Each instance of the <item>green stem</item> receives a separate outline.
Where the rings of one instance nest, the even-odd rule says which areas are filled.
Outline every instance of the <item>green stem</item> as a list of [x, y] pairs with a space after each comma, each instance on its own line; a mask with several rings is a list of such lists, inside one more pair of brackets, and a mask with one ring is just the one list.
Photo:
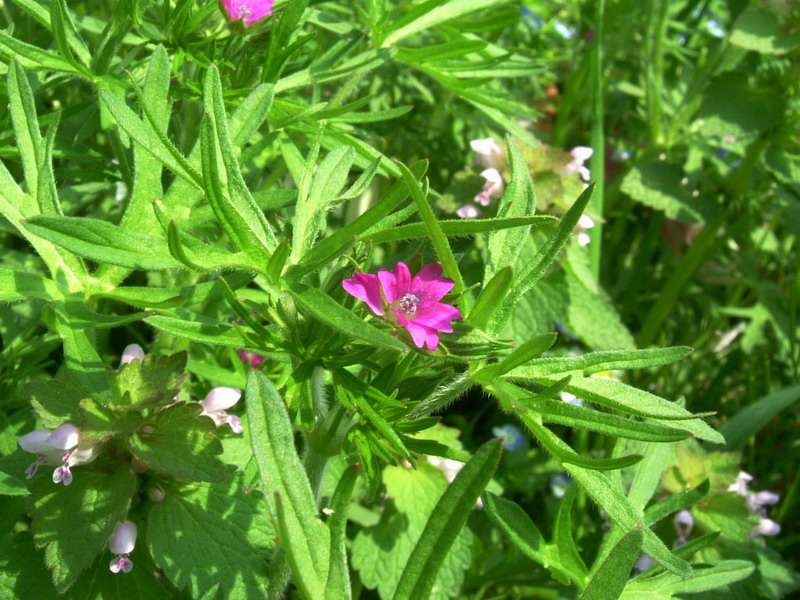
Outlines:
[[591, 141], [593, 152], [591, 160], [591, 171], [597, 185], [593, 200], [593, 210], [598, 218], [597, 224], [589, 232], [591, 242], [589, 246], [590, 252], [590, 265], [595, 278], [599, 280], [603, 226], [602, 221], [604, 205], [605, 148], [604, 129], [603, 59], [603, 39], [605, 0], [600, 0], [597, 5], [597, 11], [594, 50], [592, 60], [593, 114]]

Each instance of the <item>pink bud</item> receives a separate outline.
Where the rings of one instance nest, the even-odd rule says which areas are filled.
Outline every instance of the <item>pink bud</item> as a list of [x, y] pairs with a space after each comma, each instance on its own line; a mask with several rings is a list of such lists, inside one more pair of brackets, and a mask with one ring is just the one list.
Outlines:
[[53, 448], [61, 450], [69, 450], [77, 446], [80, 440], [80, 429], [72, 424], [66, 423], [57, 428], [47, 439], [47, 444]]
[[142, 361], [145, 355], [142, 347], [137, 344], [132, 344], [125, 347], [122, 354], [121, 358], [120, 365], [128, 364], [135, 359]]
[[137, 528], [135, 523], [131, 521], [126, 521], [118, 523], [114, 531], [109, 540], [109, 550], [113, 553], [119, 555], [128, 554], [134, 550], [137, 533]]
[[155, 503], [163, 501], [165, 497], [165, 493], [164, 490], [158, 487], [153, 486], [147, 489], [148, 497], [151, 501]]

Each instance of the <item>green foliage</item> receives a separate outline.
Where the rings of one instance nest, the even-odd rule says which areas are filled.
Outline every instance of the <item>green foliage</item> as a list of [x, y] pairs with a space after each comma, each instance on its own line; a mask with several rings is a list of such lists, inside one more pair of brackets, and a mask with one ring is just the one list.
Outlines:
[[[520, 7], [500, 0], [334, 3], [284, 2], [258, 24], [231, 20], [223, 3], [12, 0], [0, 13], [0, 160], [0, 596], [26, 598], [230, 598], [382, 599], [575, 597], [588, 598], [784, 598], [799, 588], [793, 515], [800, 497], [792, 439], [798, 365], [797, 229], [800, 223], [796, 6], [790, 3], [604, 2], [582, 7], [528, 0]], [[138, 524], [131, 574], [109, 571], [111, 535], [122, 520]], [[415, 274], [437, 262], [450, 282], [413, 282], [393, 290], [386, 273], [401, 261]], [[147, 351], [115, 369], [121, 349], [135, 340]], [[428, 295], [451, 286], [439, 301], [464, 315], [446, 319]], [[236, 389], [209, 391], [214, 384], [246, 387], [243, 409]], [[657, 563], [642, 572], [642, 553]], [[55, 447], [65, 431], [71, 445]]]

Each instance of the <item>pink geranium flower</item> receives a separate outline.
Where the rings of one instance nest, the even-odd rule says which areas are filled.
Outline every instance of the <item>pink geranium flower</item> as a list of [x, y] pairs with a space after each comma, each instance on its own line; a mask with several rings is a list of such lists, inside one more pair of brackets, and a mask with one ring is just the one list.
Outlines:
[[222, 0], [222, 4], [231, 20], [237, 20], [242, 19], [245, 25], [250, 25], [259, 21], [271, 14], [274, 0]]
[[417, 348], [425, 346], [432, 351], [438, 347], [439, 339], [439, 332], [452, 333], [451, 321], [462, 318], [461, 312], [455, 307], [439, 302], [454, 286], [454, 281], [442, 276], [442, 266], [436, 263], [425, 266], [412, 278], [406, 264], [399, 262], [392, 273], [383, 269], [376, 274], [355, 274], [352, 278], [342, 281], [344, 289], [353, 296], [367, 303], [372, 312], [406, 328]]

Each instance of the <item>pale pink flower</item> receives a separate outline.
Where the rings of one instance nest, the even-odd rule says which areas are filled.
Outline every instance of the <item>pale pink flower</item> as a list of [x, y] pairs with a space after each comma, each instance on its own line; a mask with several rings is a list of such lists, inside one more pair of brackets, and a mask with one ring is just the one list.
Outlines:
[[500, 172], [495, 168], [487, 168], [480, 175], [485, 179], [485, 183], [481, 192], [475, 196], [474, 201], [484, 206], [489, 206], [491, 198], [499, 198], [502, 194], [504, 190], [504, 181]]
[[114, 554], [118, 555], [109, 565], [110, 570], [114, 573], [129, 573], [133, 567], [133, 563], [127, 556], [134, 550], [137, 534], [137, 528], [135, 523], [131, 521], [126, 521], [118, 523], [114, 531], [109, 539], [109, 550]]
[[493, 137], [492, 138], [478, 139], [470, 141], [470, 146], [472, 150], [478, 154], [478, 162], [485, 167], [498, 169], [502, 167], [505, 160], [505, 152]]
[[432, 352], [439, 346], [439, 332], [451, 333], [453, 330], [451, 321], [462, 318], [461, 312], [455, 307], [439, 302], [454, 286], [454, 282], [442, 276], [442, 266], [436, 263], [425, 266], [412, 278], [406, 264], [399, 262], [392, 273], [381, 269], [377, 275], [369, 274], [355, 274], [352, 278], [342, 281], [343, 288], [353, 296], [367, 303], [373, 313], [395, 322], [408, 330], [416, 347], [421, 348], [426, 345]]
[[38, 470], [39, 465], [44, 464], [57, 467], [54, 471], [52, 477], [54, 483], [62, 483], [66, 486], [71, 484], [73, 477], [70, 467], [91, 462], [96, 458], [98, 448], [94, 444], [80, 443], [80, 429], [72, 424], [66, 423], [51, 432], [44, 430], [37, 430], [24, 435], [18, 440], [18, 444], [24, 451], [38, 455], [36, 460], [27, 468], [25, 472], [28, 479], [32, 478]]
[[584, 182], [589, 182], [591, 175], [589, 169], [583, 165], [593, 155], [593, 149], [589, 147], [579, 146], [572, 149], [569, 153], [573, 159], [562, 168], [562, 175], [566, 176], [578, 173]]
[[471, 204], [467, 204], [457, 209], [456, 213], [460, 218], [465, 219], [470, 219], [477, 218], [481, 213], [478, 208]]
[[141, 361], [143, 360], [145, 355], [142, 347], [137, 344], [132, 344], [125, 347], [122, 354], [121, 358], [120, 365], [128, 364], [134, 360], [137, 359]]
[[595, 226], [595, 222], [591, 218], [584, 214], [580, 218], [574, 231], [578, 237], [578, 242], [580, 246], [587, 246], [591, 240], [590, 236], [585, 232]]
[[235, 20], [242, 19], [245, 25], [250, 25], [263, 19], [272, 13], [272, 7], [275, 0], [222, 0], [222, 4], [231, 20]]
[[203, 409], [201, 415], [209, 417], [215, 422], [218, 427], [228, 424], [234, 433], [241, 434], [243, 430], [240, 417], [227, 414], [226, 410], [236, 404], [241, 397], [242, 393], [239, 389], [227, 387], [218, 387], [212, 389], [207, 395], [205, 399], [199, 402]]

